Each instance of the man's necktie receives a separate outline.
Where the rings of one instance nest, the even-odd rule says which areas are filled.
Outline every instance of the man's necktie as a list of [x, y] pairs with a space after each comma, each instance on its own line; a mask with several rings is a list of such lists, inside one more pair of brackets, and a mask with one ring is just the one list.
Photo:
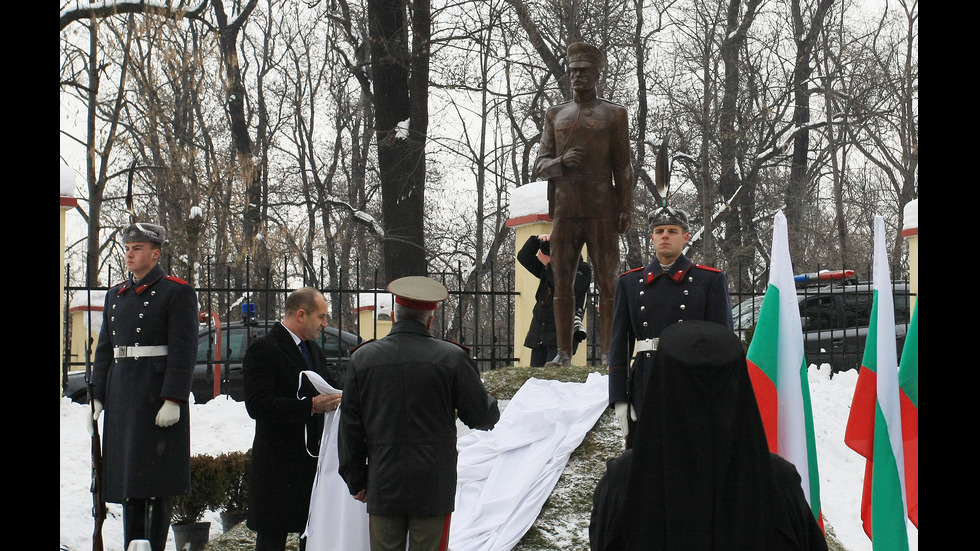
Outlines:
[[312, 369], [312, 363], [307, 346], [306, 341], [300, 341], [299, 346], [301, 352], [307, 364], [308, 368]]

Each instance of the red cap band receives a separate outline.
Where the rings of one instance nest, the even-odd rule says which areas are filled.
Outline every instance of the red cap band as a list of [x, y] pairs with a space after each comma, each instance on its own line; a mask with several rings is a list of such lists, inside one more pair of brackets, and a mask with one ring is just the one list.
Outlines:
[[406, 307], [421, 310], [435, 310], [439, 304], [435, 302], [419, 301], [395, 295], [395, 302]]

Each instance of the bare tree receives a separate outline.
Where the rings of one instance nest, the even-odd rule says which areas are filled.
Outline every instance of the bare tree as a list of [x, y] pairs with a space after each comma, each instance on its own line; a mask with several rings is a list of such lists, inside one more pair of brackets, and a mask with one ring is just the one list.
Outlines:
[[[802, 259], [804, 226], [802, 212], [808, 195], [807, 190], [810, 184], [808, 170], [808, 158], [811, 152], [810, 145], [810, 98], [816, 89], [811, 83], [813, 68], [813, 53], [826, 16], [834, 0], [819, 0], [812, 6], [805, 6], [802, 0], [791, 0], [790, 5], [791, 17], [796, 52], [791, 84], [794, 97], [794, 107], [792, 121], [794, 129], [792, 158], [789, 181], [786, 191], [785, 212], [787, 223], [790, 253], [792, 258]], [[807, 15], [804, 8], [810, 8], [809, 25], [805, 20]]]
[[428, 87], [430, 19], [429, 0], [368, 0], [368, 24], [371, 49], [371, 74], [376, 125], [377, 160], [382, 190], [382, 210], [385, 235], [383, 244], [384, 272], [389, 281], [408, 275], [423, 275], [427, 273], [424, 250], [424, 213], [426, 162], [425, 148], [428, 123]]

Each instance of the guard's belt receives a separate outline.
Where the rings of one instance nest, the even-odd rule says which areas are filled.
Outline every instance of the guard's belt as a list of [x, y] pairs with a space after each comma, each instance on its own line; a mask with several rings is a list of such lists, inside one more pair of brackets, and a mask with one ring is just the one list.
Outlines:
[[651, 338], [638, 341], [634, 352], [645, 352], [654, 351], [658, 348], [659, 338]]
[[168, 349], [167, 345], [154, 345], [150, 346], [120, 346], [114, 347], [114, 358], [141, 357], [166, 356]]

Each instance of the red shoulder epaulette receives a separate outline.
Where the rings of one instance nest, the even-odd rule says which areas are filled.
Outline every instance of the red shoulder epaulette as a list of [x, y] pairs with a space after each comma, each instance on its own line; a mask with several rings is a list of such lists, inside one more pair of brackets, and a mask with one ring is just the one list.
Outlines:
[[705, 265], [697, 264], [695, 264], [695, 267], [718, 273], [722, 273], [722, 270], [717, 268]]
[[350, 350], [350, 354], [351, 354], [359, 348], [371, 342], [374, 342], [376, 339], [373, 338], [362, 342]]
[[447, 339], [441, 339], [447, 342], [453, 344], [459, 347], [464, 350], [464, 351], [469, 352], [469, 348], [461, 344], [451, 340]]
[[619, 277], [622, 277], [630, 273], [635, 272], [639, 270], [643, 270], [645, 268], [643, 267], [639, 267], [627, 271], [621, 274]]
[[176, 282], [182, 285], [186, 285], [188, 283], [186, 280], [179, 278], [175, 276], [166, 276], [166, 279], [172, 281]]

